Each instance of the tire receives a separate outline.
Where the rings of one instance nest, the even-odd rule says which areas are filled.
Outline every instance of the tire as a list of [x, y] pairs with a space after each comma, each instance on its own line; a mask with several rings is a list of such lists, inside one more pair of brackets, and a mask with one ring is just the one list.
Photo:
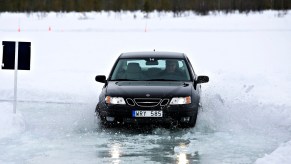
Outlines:
[[95, 109], [96, 119], [99, 119], [99, 122], [100, 126], [107, 126], [108, 122], [107, 124], [106, 118], [101, 116], [100, 112], [101, 111], [97, 109], [99, 109], [99, 105], [97, 104]]

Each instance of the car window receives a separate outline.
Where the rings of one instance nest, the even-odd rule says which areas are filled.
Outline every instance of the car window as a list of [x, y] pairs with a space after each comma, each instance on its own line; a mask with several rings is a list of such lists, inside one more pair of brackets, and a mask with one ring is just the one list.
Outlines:
[[111, 80], [122, 80], [126, 81], [127, 80], [148, 81], [152, 80], [153, 81], [190, 81], [190, 76], [189, 72], [188, 67], [184, 59], [160, 59], [147, 58], [143, 59], [119, 59], [119, 60], [114, 68], [111, 76]]

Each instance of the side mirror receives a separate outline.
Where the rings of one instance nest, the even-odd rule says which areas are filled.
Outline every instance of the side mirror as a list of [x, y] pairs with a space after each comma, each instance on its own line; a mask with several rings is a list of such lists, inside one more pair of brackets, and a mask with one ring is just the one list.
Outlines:
[[106, 81], [106, 76], [104, 75], [97, 75], [95, 78], [96, 81], [98, 82], [105, 83]]
[[201, 83], [205, 83], [209, 82], [209, 77], [207, 76], [198, 76], [196, 83], [198, 84]]

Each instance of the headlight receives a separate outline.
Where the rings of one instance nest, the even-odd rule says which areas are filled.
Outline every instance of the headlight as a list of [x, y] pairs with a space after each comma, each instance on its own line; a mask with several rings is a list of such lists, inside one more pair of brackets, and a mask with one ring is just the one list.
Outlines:
[[106, 96], [105, 100], [107, 104], [126, 104], [124, 98], [120, 97], [116, 97]]
[[170, 103], [170, 105], [177, 105], [186, 104], [190, 104], [191, 102], [191, 97], [189, 96], [185, 97], [173, 97]]

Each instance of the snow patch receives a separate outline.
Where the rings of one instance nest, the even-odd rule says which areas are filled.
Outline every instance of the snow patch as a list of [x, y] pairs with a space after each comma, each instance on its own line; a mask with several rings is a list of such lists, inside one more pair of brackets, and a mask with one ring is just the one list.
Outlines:
[[285, 164], [289, 164], [291, 160], [291, 154], [290, 156], [291, 148], [291, 140], [286, 143], [281, 144], [277, 149], [270, 154], [268, 155], [266, 155], [262, 158], [257, 159], [255, 163], [256, 164], [272, 164], [276, 163]]
[[9, 103], [0, 103], [0, 114], [1, 112], [0, 119], [0, 139], [7, 137], [23, 132], [25, 129], [25, 124], [21, 113], [17, 112], [15, 115], [13, 112], [13, 105]]

